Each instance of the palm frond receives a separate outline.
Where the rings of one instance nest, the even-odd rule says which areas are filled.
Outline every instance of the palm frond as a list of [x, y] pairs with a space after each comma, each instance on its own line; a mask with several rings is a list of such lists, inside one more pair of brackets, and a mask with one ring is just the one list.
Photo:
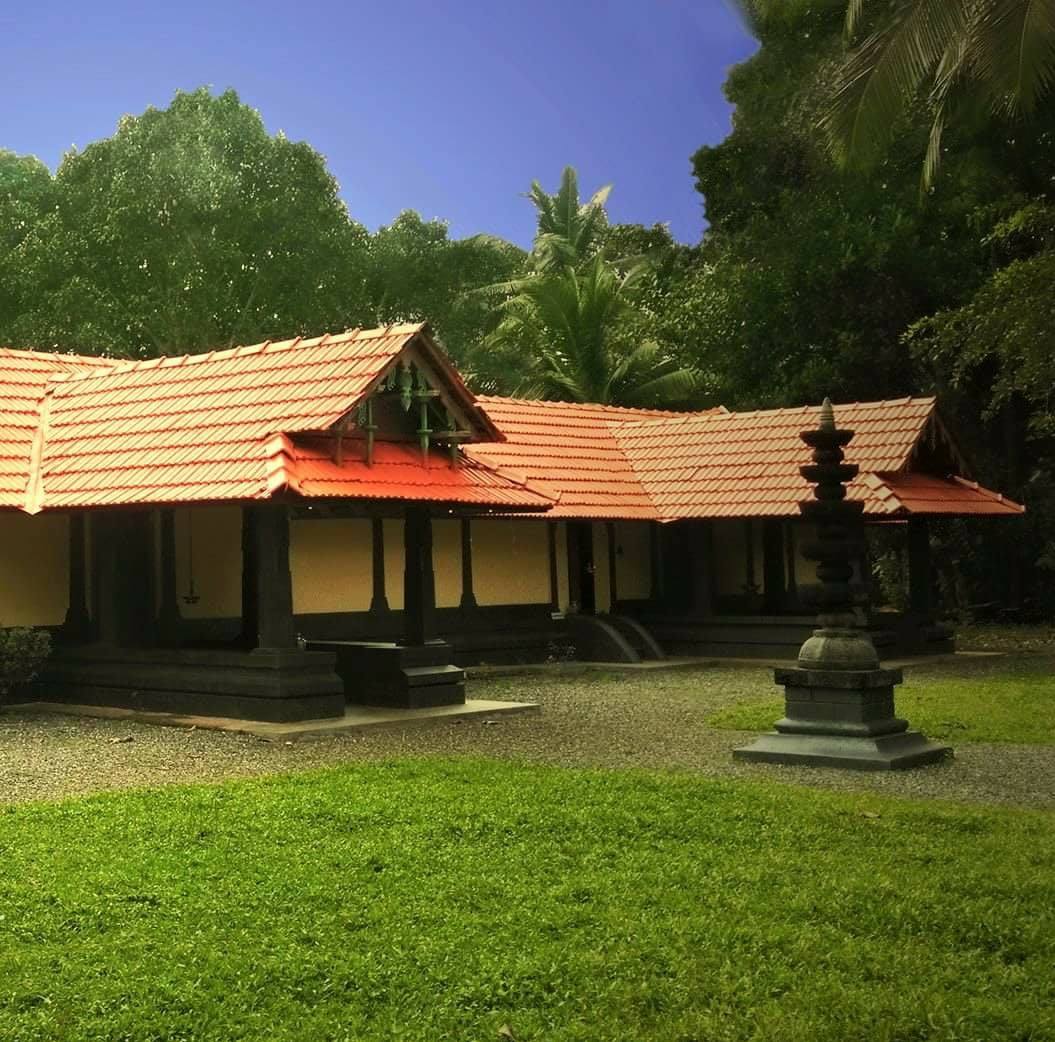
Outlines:
[[846, 13], [844, 25], [844, 35], [846, 40], [852, 40], [856, 33], [858, 25], [863, 14], [864, 4], [864, 0], [849, 0]]
[[908, 101], [915, 97], [924, 81], [934, 72], [954, 39], [965, 31], [972, 0], [916, 0], [906, 6], [890, 24], [868, 38], [843, 66], [832, 101], [821, 122], [834, 158], [843, 165], [866, 162], [878, 153]]
[[1041, 100], [1055, 89], [1055, 0], [990, 0], [977, 4], [977, 47], [976, 62], [979, 78], [990, 84], [996, 107], [1012, 115], [1031, 115]]

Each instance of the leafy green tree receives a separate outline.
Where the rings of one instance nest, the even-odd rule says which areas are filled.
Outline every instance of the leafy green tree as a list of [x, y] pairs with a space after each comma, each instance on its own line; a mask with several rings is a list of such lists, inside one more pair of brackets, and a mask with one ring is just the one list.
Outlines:
[[321, 156], [308, 145], [268, 134], [258, 113], [243, 104], [232, 90], [215, 97], [205, 88], [188, 93], [178, 92], [169, 108], [122, 118], [114, 136], [65, 155], [54, 180], [54, 208], [23, 244], [21, 263], [27, 279], [36, 287], [34, 304], [7, 321], [7, 338], [19, 343], [136, 356], [190, 351], [357, 324], [365, 317], [364, 267], [367, 232], [351, 220]]
[[481, 344], [495, 322], [491, 305], [479, 295], [469, 291], [515, 278], [525, 270], [528, 258], [524, 251], [498, 237], [483, 235], [458, 240], [450, 239], [446, 222], [425, 221], [415, 211], [405, 211], [369, 238], [366, 257], [366, 294], [372, 322], [382, 323], [427, 319], [458, 366], [484, 389], [495, 387], [503, 374], [493, 370]]
[[[838, 72], [832, 103], [823, 120], [833, 154], [842, 163], [875, 161], [881, 156], [902, 116], [913, 105], [931, 121], [922, 175], [924, 187], [932, 186], [942, 155], [943, 132], [948, 121], [969, 102], [1009, 119], [1032, 116], [1055, 87], [1055, 0], [909, 0], [901, 5], [894, 17], [885, 17], [848, 57]], [[868, 6], [864, 0], [848, 0], [845, 34], [854, 38]]]
[[10, 338], [12, 323], [33, 301], [35, 288], [26, 260], [27, 244], [34, 241], [40, 226], [54, 206], [54, 187], [51, 175], [43, 163], [33, 157], [20, 157], [9, 151], [0, 150], [0, 343], [6, 343]]

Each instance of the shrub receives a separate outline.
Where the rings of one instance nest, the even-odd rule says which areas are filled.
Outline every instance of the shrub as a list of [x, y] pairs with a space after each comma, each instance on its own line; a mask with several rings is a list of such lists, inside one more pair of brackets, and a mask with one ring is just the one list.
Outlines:
[[6, 700], [12, 690], [21, 684], [27, 683], [34, 678], [51, 651], [51, 635], [47, 630], [24, 627], [0, 628], [0, 703]]

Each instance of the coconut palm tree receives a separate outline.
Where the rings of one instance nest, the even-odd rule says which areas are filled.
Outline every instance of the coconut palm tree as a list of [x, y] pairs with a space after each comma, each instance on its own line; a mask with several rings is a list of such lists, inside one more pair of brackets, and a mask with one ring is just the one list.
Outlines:
[[578, 268], [567, 264], [557, 270], [535, 272], [515, 281], [490, 288], [500, 299], [500, 321], [486, 344], [493, 351], [529, 358], [529, 368], [516, 393], [527, 396], [563, 400], [645, 406], [688, 401], [700, 382], [697, 372], [680, 366], [654, 340], [634, 337], [634, 331], [643, 328], [645, 317], [633, 300], [634, 286], [647, 272], [647, 266], [638, 264], [623, 275], [600, 255], [596, 255]]
[[[1029, 119], [1055, 87], [1055, 0], [907, 0], [897, 14], [855, 48], [839, 71], [830, 107], [822, 121], [834, 157], [843, 165], [865, 164], [880, 153], [898, 119], [913, 101], [925, 100], [932, 118], [922, 175], [924, 189], [932, 186], [939, 166], [942, 134], [956, 101], [968, 98], [983, 101], [994, 114], [1006, 119]], [[847, 39], [855, 39], [868, 0], [849, 0], [846, 19]]]
[[566, 166], [562, 172], [560, 186], [557, 193], [551, 195], [545, 191], [537, 180], [533, 181], [528, 195], [537, 210], [538, 225], [532, 251], [533, 264], [536, 270], [547, 271], [557, 270], [568, 265], [576, 266], [587, 260], [599, 246], [599, 241], [607, 226], [607, 217], [604, 207], [611, 190], [611, 185], [602, 187], [585, 203], [580, 201], [577, 173], [574, 167]]

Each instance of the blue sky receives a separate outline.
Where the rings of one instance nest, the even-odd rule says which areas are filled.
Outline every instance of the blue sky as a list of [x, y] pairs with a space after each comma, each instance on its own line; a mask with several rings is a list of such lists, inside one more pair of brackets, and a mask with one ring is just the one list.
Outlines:
[[353, 215], [373, 229], [405, 208], [448, 220], [457, 236], [488, 230], [526, 245], [534, 228], [531, 206], [522, 196], [535, 177], [552, 190], [565, 163], [577, 166], [584, 192], [612, 182], [610, 213], [614, 221], [667, 222], [681, 241], [696, 242], [703, 228], [701, 199], [693, 187], [689, 157], [701, 144], [719, 141], [729, 130], [730, 108], [720, 91], [727, 69], [756, 49], [728, 0], [544, 0], [516, 4], [501, 0], [304, 1], [184, 0], [174, 4], [123, 0], [38, 1], [0, 8], [0, 80], [6, 104], [0, 110], [0, 148], [37, 155], [54, 169], [66, 149], [110, 135], [120, 115], [167, 104], [177, 88], [235, 88], [244, 101], [259, 109], [268, 128], [308, 142], [325, 155]]

